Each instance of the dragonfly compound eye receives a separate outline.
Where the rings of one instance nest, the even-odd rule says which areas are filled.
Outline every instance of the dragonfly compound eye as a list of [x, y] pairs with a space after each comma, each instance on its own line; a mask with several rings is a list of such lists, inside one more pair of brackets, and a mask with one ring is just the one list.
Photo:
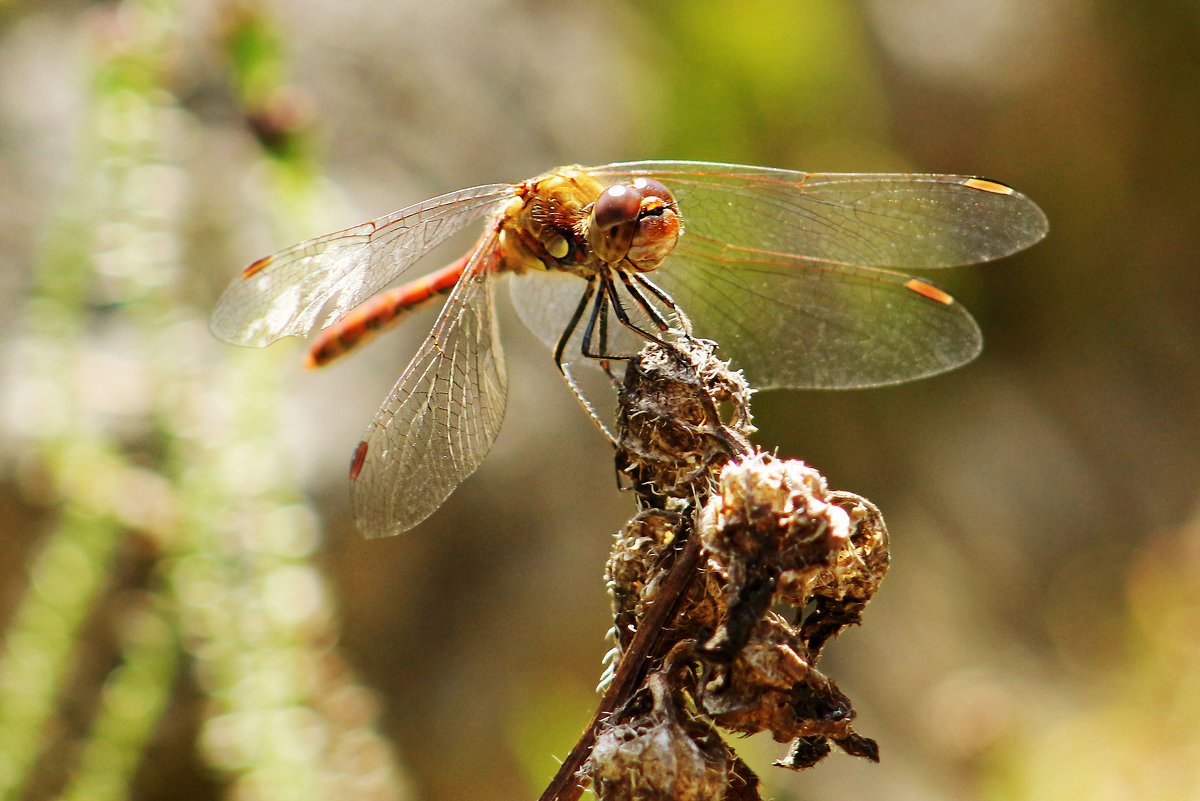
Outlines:
[[635, 192], [644, 199], [657, 198], [661, 200], [665, 205], [674, 207], [675, 201], [671, 193], [661, 182], [648, 178], [640, 177], [632, 181], [631, 185]]
[[602, 262], [611, 264], [622, 260], [626, 255], [635, 232], [643, 198], [628, 185], [623, 184], [609, 187], [602, 191], [592, 206], [587, 228], [588, 243], [594, 253]]
[[659, 182], [646, 179], [636, 180], [649, 186], [640, 205], [639, 219], [625, 259], [639, 272], [647, 272], [656, 269], [675, 247], [681, 228], [681, 220], [670, 193]]
[[617, 185], [606, 188], [595, 201], [592, 213], [594, 225], [604, 231], [625, 223], [634, 222], [638, 217], [643, 196], [628, 185]]
[[593, 205], [589, 223], [589, 243], [598, 257], [609, 264], [625, 259], [637, 270], [643, 272], [655, 269], [674, 247], [680, 230], [680, 221], [673, 196], [665, 186], [656, 180], [639, 177], [627, 183], [608, 187], [599, 196]]

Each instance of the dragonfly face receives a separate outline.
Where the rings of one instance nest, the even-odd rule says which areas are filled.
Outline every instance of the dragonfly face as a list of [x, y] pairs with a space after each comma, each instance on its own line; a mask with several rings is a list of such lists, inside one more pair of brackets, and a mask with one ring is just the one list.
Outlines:
[[648, 272], [657, 268], [675, 247], [680, 231], [681, 223], [677, 206], [669, 190], [660, 183], [651, 179], [639, 178], [625, 184], [619, 184], [605, 188], [594, 202], [588, 222], [587, 237], [593, 251], [603, 261], [613, 263], [622, 261], [637, 272]]
[[[513, 272], [513, 300], [524, 322], [551, 347], [565, 375], [570, 362], [619, 358], [645, 338], [658, 338], [669, 327], [714, 340], [756, 388], [849, 388], [895, 383], [951, 369], [975, 357], [982, 343], [973, 318], [946, 292], [901, 270], [940, 268], [999, 258], [1029, 246], [1046, 235], [1046, 218], [1032, 201], [1000, 183], [965, 176], [820, 174], [701, 162], [634, 162], [590, 168], [568, 166], [515, 185], [493, 184], [450, 193], [346, 230], [309, 240], [254, 263], [224, 293], [211, 320], [215, 334], [238, 344], [262, 346], [288, 335], [308, 333], [324, 312], [324, 330], [314, 345], [309, 364], [324, 364], [427, 301], [450, 295], [432, 330], [376, 415], [352, 461], [353, 498], [359, 525], [370, 538], [397, 533], [422, 521], [477, 467], [496, 436], [503, 414], [507, 375], [493, 311], [493, 278]], [[432, 248], [479, 216], [488, 220], [472, 252], [443, 269], [376, 296]]]

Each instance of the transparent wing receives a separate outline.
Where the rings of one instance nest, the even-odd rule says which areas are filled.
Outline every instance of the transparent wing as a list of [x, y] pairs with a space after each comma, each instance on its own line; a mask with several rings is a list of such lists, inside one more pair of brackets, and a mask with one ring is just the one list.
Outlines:
[[497, 236], [494, 230], [480, 241], [463, 275], [449, 297], [432, 330], [377, 413], [357, 451], [352, 469], [352, 498], [359, 527], [369, 539], [392, 535], [413, 527], [433, 513], [463, 480], [475, 471], [494, 442], [503, 417], [506, 395], [506, 371], [494, 313], [494, 300], [491, 288]]
[[691, 318], [695, 335], [717, 341], [720, 355], [745, 373], [752, 386], [762, 389], [780, 387], [829, 389], [866, 387], [901, 382], [946, 371], [973, 359], [981, 351], [982, 339], [978, 326], [963, 306], [924, 282], [917, 283], [930, 294], [915, 291], [908, 276], [881, 269], [828, 264], [790, 256], [742, 250], [692, 234], [678, 248], [671, 261], [652, 276]]
[[1006, 256], [1032, 245], [1046, 235], [1049, 226], [1043, 212], [1026, 196], [995, 182], [965, 176], [900, 174], [817, 174], [737, 165], [653, 161], [606, 165], [589, 171], [618, 180], [640, 175], [660, 179], [676, 196], [686, 231], [737, 247], [783, 253], [824, 262], [903, 269], [927, 269], [976, 263]]
[[[974, 358], [981, 349], [981, 333], [969, 313], [949, 296], [925, 282], [885, 268], [936, 268], [977, 262], [1006, 256], [1039, 240], [1048, 231], [1045, 216], [1031, 200], [997, 183], [957, 175], [822, 175], [731, 165], [684, 162], [640, 162], [597, 167], [590, 171], [614, 182], [642, 174], [662, 181], [676, 196], [685, 229], [673, 254], [648, 277], [669, 294], [692, 321], [695, 335], [713, 339], [755, 387], [847, 388], [896, 383], [948, 370]], [[524, 321], [547, 343], [556, 342], [581, 293], [562, 281], [549, 288], [522, 280], [513, 283], [514, 299]]]
[[[689, 315], [695, 335], [719, 342], [719, 355], [744, 371], [752, 386], [761, 389], [786, 387], [815, 389], [858, 388], [905, 381], [949, 370], [978, 356], [983, 341], [978, 326], [964, 307], [923, 281], [916, 284], [931, 294], [913, 290], [909, 276], [880, 269], [823, 264], [790, 256], [734, 249], [690, 234], [664, 266], [649, 276]], [[554, 348], [584, 290], [584, 281], [561, 272], [512, 279], [513, 302], [523, 321], [548, 345]], [[633, 353], [643, 344], [609, 315], [609, 354]], [[582, 323], [576, 330], [564, 354], [566, 363], [598, 364], [581, 355]], [[674, 323], [668, 309], [659, 307], [663, 317]], [[622, 293], [622, 301], [632, 310], [633, 303]]]
[[513, 188], [508, 185], [488, 185], [457, 191], [411, 206], [384, 217], [298, 244], [255, 262], [233, 281], [221, 297], [211, 319], [211, 330], [220, 338], [240, 345], [265, 346], [285, 336], [305, 334], [314, 327], [323, 308], [329, 308], [323, 327], [387, 286], [433, 247], [512, 196]]
[[[511, 298], [515, 308], [524, 323], [547, 347], [554, 348], [578, 305], [586, 288], [586, 281], [577, 276], [559, 271], [547, 271], [515, 276], [509, 279]], [[568, 352], [565, 356], [574, 357], [575, 352]]]

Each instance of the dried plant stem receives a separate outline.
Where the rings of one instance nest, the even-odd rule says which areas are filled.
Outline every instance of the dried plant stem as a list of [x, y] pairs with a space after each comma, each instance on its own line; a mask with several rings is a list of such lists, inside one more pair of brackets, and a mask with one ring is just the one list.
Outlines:
[[543, 794], [538, 801], [574, 801], [581, 796], [585, 788], [578, 775], [591, 752], [598, 730], [612, 714], [627, 704], [644, 682], [653, 664], [662, 660], [666, 629], [674, 618], [688, 589], [697, 576], [697, 569], [701, 560], [701, 549], [697, 538], [689, 537], [682, 544], [681, 550], [670, 551], [674, 558], [654, 604], [623, 657], [609, 685], [593, 718]]
[[[776, 764], [795, 769], [809, 768], [830, 752], [830, 742], [850, 754], [878, 760], [877, 746], [851, 729], [855, 714], [849, 699], [815, 668], [822, 646], [845, 626], [856, 622], [887, 568], [887, 536], [878, 511], [855, 494], [829, 491], [821, 474], [799, 462], [779, 460], [750, 448], [749, 387], [714, 356], [715, 344], [685, 336], [672, 344], [651, 343], [627, 369], [617, 417], [617, 463], [638, 498], [640, 511], [618, 536], [607, 573], [613, 600], [618, 657], [597, 713], [540, 799], [575, 801], [589, 782], [601, 800], [756, 801], [758, 778], [721, 737], [718, 728], [744, 734], [768, 730], [778, 742], [793, 742], [788, 758]], [[793, 624], [771, 610], [783, 604], [800, 610]]]

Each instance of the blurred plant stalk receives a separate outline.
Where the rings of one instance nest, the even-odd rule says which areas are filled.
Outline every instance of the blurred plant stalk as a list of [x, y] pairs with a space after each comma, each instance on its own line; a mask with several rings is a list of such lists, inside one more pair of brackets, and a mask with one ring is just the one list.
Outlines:
[[[86, 118], [70, 196], [45, 238], [44, 255], [36, 267], [14, 370], [5, 382], [24, 443], [19, 465], [27, 493], [48, 507], [54, 520], [28, 568], [29, 586], [0, 645], [0, 799], [60, 796], [91, 801], [129, 797], [163, 718], [178, 704], [179, 670], [186, 668], [203, 695], [198, 743], [201, 760], [237, 798], [303, 799], [333, 797], [399, 798], [398, 775], [387, 747], [374, 731], [376, 704], [333, 649], [338, 629], [323, 579], [311, 560], [320, 536], [276, 434], [281, 357], [222, 347], [211, 340], [183, 268], [181, 220], [188, 184], [176, 154], [197, 123], [171, 93], [181, 13], [173, 2], [142, 0], [107, 5], [95, 11]], [[286, 68], [273, 21], [254, 5], [231, 3], [224, 7], [220, 35], [241, 111], [263, 149], [277, 221], [303, 219], [319, 200], [305, 129], [306, 112], [284, 83]], [[110, 664], [79, 634], [99, 622], [114, 632]], [[65, 709], [84, 710], [86, 732], [74, 731]]]

